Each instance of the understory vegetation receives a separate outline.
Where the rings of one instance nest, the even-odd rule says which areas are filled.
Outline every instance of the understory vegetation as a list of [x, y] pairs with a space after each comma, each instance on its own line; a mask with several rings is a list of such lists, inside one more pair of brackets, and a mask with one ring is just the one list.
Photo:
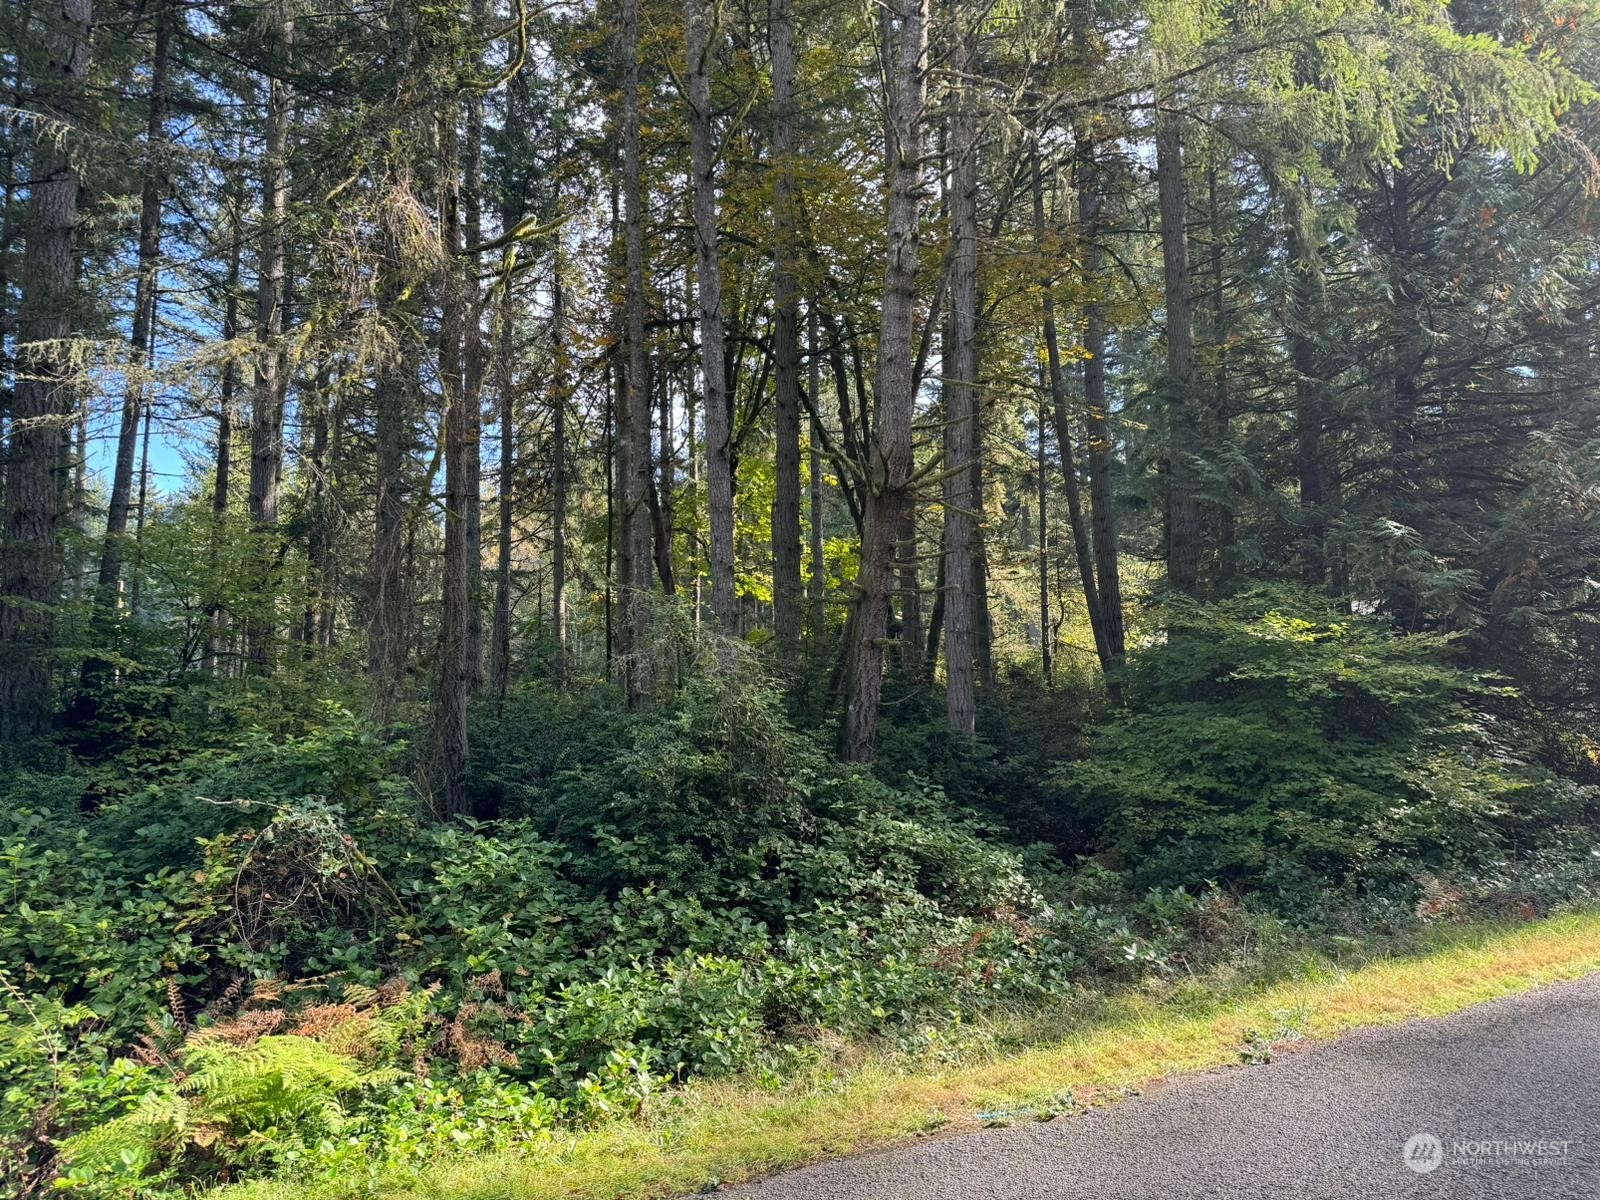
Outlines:
[[[1048, 769], [1028, 721], [1074, 725], [1062, 696], [1015, 699], [998, 738], [943, 760], [927, 746], [949, 736], [907, 719], [891, 731], [877, 772], [835, 763], [820, 732], [788, 713], [756, 660], [683, 631], [677, 703], [631, 713], [610, 688], [529, 685], [483, 716], [471, 785], [481, 821], [425, 821], [415, 749], [329, 703], [304, 718], [215, 730], [183, 747], [138, 741], [92, 766], [57, 748], [8, 758], [0, 844], [0, 1059], [5, 1177], [26, 1191], [52, 1181], [83, 1197], [184, 1194], [202, 1186], [264, 1176], [313, 1183], [426, 1170], [443, 1156], [546, 1146], [579, 1128], [634, 1113], [686, 1079], [729, 1076], [776, 1087], [844, 1044], [895, 1046], [915, 1057], [961, 1044], [971, 1024], [1100, 991], [1266, 976], [1297, 953], [1474, 915], [1522, 918], [1590, 898], [1600, 873], [1588, 836], [1599, 791], [1558, 766], [1561, 746], [1540, 740], [1514, 692], [1455, 663], [1448, 640], [1401, 636], [1292, 588], [1173, 609], [1169, 637], [1135, 656], [1124, 710], [1099, 714], [1074, 752]], [[923, 772], [897, 766], [896, 743], [917, 746]], [[1039, 811], [1072, 814], [1042, 832]]]

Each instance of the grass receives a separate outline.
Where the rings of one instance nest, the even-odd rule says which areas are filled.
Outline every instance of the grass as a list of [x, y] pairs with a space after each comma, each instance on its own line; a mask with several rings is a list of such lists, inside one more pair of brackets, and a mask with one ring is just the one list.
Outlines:
[[595, 1200], [640, 1200], [684, 1194], [931, 1132], [978, 1128], [997, 1112], [1025, 1117], [1115, 1099], [1156, 1078], [1259, 1059], [1284, 1038], [1324, 1040], [1351, 1029], [1446, 1013], [1600, 969], [1600, 912], [1550, 918], [1510, 928], [1477, 926], [1444, 931], [1404, 955], [1342, 965], [1325, 959], [1301, 961], [1295, 977], [1229, 994], [1196, 982], [1159, 997], [1134, 995], [1082, 1004], [1049, 1022], [1037, 1016], [1009, 1031], [1017, 1049], [942, 1063], [896, 1054], [867, 1055], [851, 1066], [820, 1069], [773, 1092], [733, 1083], [693, 1085], [643, 1117], [575, 1134], [538, 1152], [439, 1162], [420, 1176], [349, 1180], [312, 1190], [268, 1181], [227, 1190], [226, 1200], [368, 1197], [401, 1200], [540, 1200], [571, 1196]]

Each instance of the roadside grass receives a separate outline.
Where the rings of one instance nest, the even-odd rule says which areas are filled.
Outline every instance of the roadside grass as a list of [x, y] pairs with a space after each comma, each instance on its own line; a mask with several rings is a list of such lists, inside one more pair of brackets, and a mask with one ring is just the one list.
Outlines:
[[693, 1193], [909, 1137], [1052, 1116], [1116, 1099], [1157, 1078], [1270, 1057], [1275, 1042], [1328, 1039], [1351, 1029], [1446, 1013], [1600, 969], [1600, 912], [1582, 912], [1515, 926], [1479, 925], [1434, 930], [1398, 955], [1353, 952], [1347, 962], [1307, 955], [1282, 968], [1272, 983], [1191, 981], [1158, 995], [1085, 996], [1057, 1011], [999, 1024], [976, 1040], [984, 1048], [947, 1055], [868, 1052], [851, 1065], [818, 1066], [771, 1091], [749, 1082], [700, 1083], [665, 1096], [641, 1117], [566, 1136], [518, 1154], [440, 1161], [419, 1174], [348, 1178], [314, 1187], [270, 1180], [225, 1189], [215, 1200], [353, 1200], [359, 1196], [391, 1200], [644, 1200]]

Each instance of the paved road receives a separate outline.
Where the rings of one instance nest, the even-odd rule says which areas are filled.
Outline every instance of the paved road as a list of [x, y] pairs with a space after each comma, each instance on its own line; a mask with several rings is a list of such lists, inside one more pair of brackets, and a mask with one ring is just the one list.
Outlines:
[[[740, 1200], [1266, 1200], [1383, 1200], [1418, 1197], [1600, 1200], [1600, 975], [1442, 1017], [1356, 1033], [1257, 1065], [1179, 1079], [1125, 1102], [1081, 1116], [939, 1139], [802, 1169], [724, 1193]], [[1557, 1142], [1539, 1156], [1526, 1147], [1456, 1146], [1497, 1140]], [[1436, 1136], [1413, 1145], [1413, 1163], [1434, 1168], [1422, 1173], [1405, 1164], [1405, 1146], [1417, 1134]]]

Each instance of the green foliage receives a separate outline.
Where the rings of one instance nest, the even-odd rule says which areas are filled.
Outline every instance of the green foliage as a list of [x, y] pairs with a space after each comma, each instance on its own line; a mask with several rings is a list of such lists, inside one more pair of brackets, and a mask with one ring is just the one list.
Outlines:
[[[1093, 752], [1041, 787], [1048, 763], [1080, 743], [1081, 707], [1021, 693], [981, 755], [964, 755], [927, 714], [900, 712], [879, 774], [836, 764], [818, 738], [790, 722], [769, 679], [739, 652], [708, 656], [692, 639], [669, 651], [678, 673], [673, 701], [630, 713], [609, 689], [525, 687], [480, 719], [472, 787], [489, 821], [428, 824], [408, 780], [408, 756], [334, 705], [278, 736], [259, 731], [145, 767], [112, 790], [64, 760], [17, 766], [0, 826], [0, 949], [16, 983], [0, 1006], [0, 1075], [9, 1114], [0, 1134], [7, 1179], [61, 1179], [85, 1197], [176, 1194], [245, 1172], [312, 1181], [419, 1169], [436, 1155], [541, 1145], [572, 1126], [636, 1112], [684, 1078], [745, 1073], [776, 1080], [817, 1041], [883, 1038], [917, 1053], [944, 1053], [981, 1014], [1060, 1000], [1085, 984], [1240, 969], [1292, 945], [1291, 926], [1261, 896], [1304, 925], [1318, 908], [1394, 925], [1479, 904], [1518, 914], [1596, 890], [1600, 872], [1575, 836], [1543, 828], [1583, 816], [1589, 792], [1542, 774], [1502, 750], [1503, 691], [1451, 664], [1445, 640], [1400, 636], [1297, 592], [1173, 609], [1168, 641], [1143, 648], [1128, 669], [1129, 706], [1093, 734]], [[1392, 887], [1429, 862], [1441, 878], [1425, 907]], [[1017, 831], [1056, 833], [1059, 845], [1014, 846]]]
[[397, 1082], [400, 1074], [391, 1068], [373, 1070], [306, 1037], [267, 1036], [244, 1048], [222, 1043], [195, 1045], [183, 1054], [181, 1081], [147, 1093], [131, 1112], [70, 1138], [63, 1146], [70, 1183], [108, 1175], [116, 1182], [142, 1179], [157, 1163], [173, 1177], [194, 1159], [245, 1166], [261, 1158], [281, 1159], [300, 1147], [342, 1134], [350, 1120], [342, 1098], [367, 1087]]
[[0, 974], [0, 1184], [15, 1183], [21, 1190], [46, 1180], [55, 1166], [53, 1144], [66, 1131], [94, 1129], [116, 1120], [158, 1084], [155, 1071], [125, 1059], [110, 1060], [95, 1012], [84, 1005], [64, 1006], [46, 997], [26, 995]]
[[1172, 603], [1168, 641], [1140, 652], [1129, 671], [1130, 707], [1098, 732], [1090, 759], [1066, 765], [1057, 775], [1067, 800], [1100, 824], [1102, 840], [1142, 881], [1187, 884], [1210, 879], [1257, 884], [1312, 879], [1392, 884], [1423, 866], [1456, 871], [1482, 862], [1510, 838], [1525, 845], [1579, 812], [1581, 798], [1514, 752], [1499, 717], [1506, 690], [1453, 663], [1445, 637], [1395, 635], [1376, 619], [1352, 616], [1325, 598], [1288, 589], [1257, 591], [1213, 605]]

